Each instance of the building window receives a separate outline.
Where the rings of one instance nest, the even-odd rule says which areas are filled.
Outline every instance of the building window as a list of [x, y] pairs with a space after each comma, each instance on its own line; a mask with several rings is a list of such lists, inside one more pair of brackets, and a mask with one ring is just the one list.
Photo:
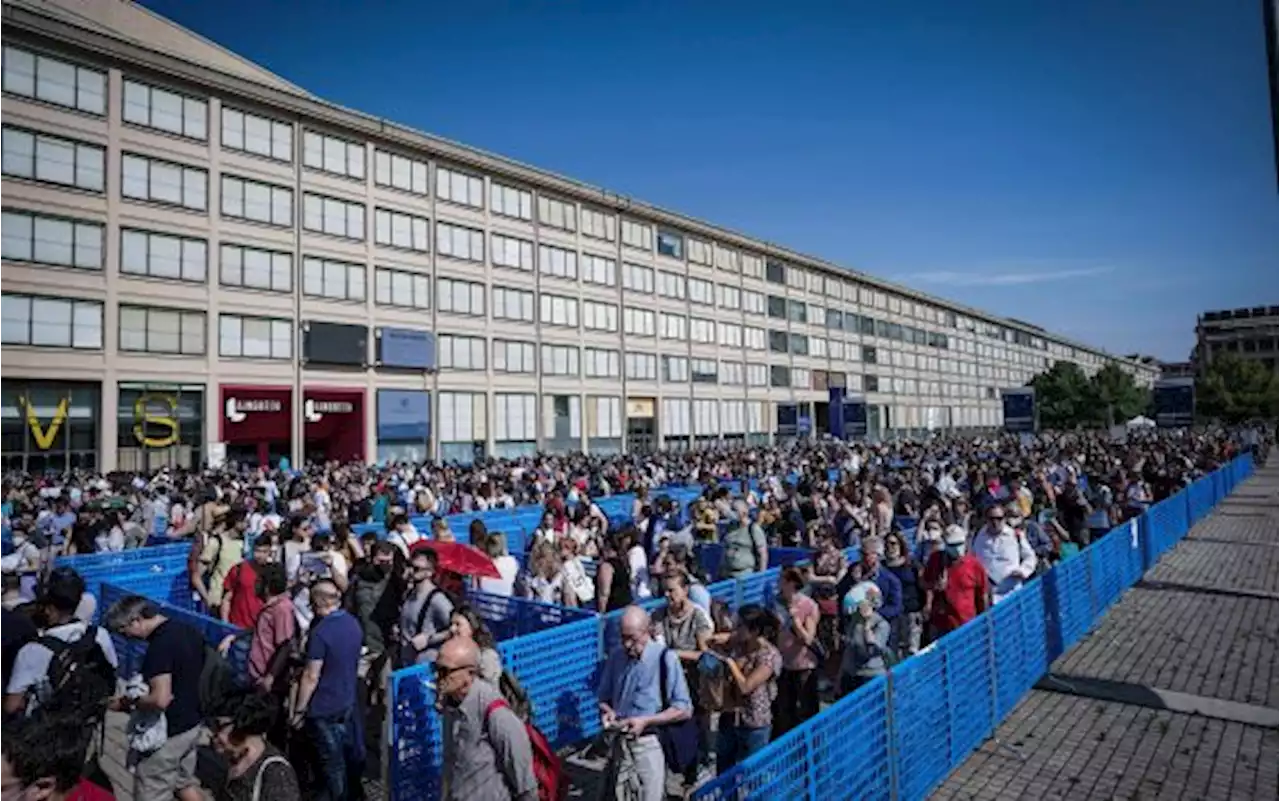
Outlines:
[[567, 376], [577, 377], [580, 373], [579, 366], [579, 350], [576, 346], [544, 345], [542, 347], [542, 371], [544, 375]]
[[573, 203], [539, 195], [538, 200], [538, 220], [540, 224], [555, 228], [571, 231], [576, 230], [576, 207]]
[[204, 283], [207, 276], [207, 242], [204, 240], [122, 228], [121, 237], [120, 270], [122, 274], [140, 275], [158, 278]]
[[812, 378], [811, 370], [807, 368], [796, 367], [792, 369], [792, 387], [802, 389], [810, 389]]
[[620, 374], [619, 352], [615, 350], [609, 350], [586, 348], [583, 353], [584, 367], [584, 375], [588, 378], [617, 378]]
[[610, 332], [617, 332], [618, 328], [617, 309], [616, 305], [590, 301], [583, 301], [582, 308], [583, 327], [586, 329]]
[[867, 392], [879, 392], [879, 381], [878, 376], [870, 374], [864, 374], [863, 379], [863, 389]]
[[99, 302], [4, 293], [2, 297], [3, 305], [0, 339], [6, 344], [98, 350], [102, 348], [103, 336], [103, 305]]
[[765, 330], [757, 327], [748, 326], [744, 328], [744, 346], [750, 350], [766, 350], [766, 334]]
[[578, 303], [576, 299], [543, 293], [540, 297], [540, 323], [577, 328], [579, 324], [578, 313]]
[[688, 260], [692, 263], [708, 266], [712, 266], [712, 250], [711, 245], [706, 242], [691, 238], [688, 241]]
[[251, 247], [228, 244], [222, 244], [220, 251], [220, 281], [221, 285], [282, 292], [292, 292], [292, 254], [285, 252], [274, 252]]
[[712, 359], [692, 359], [690, 363], [691, 367], [691, 379], [693, 383], [713, 384], [718, 383], [719, 378], [719, 374], [717, 362]]
[[660, 334], [661, 338], [679, 341], [683, 341], [687, 340], [687, 319], [682, 316], [665, 313], [660, 313]]
[[717, 244], [713, 246], [714, 260], [716, 268], [723, 271], [734, 273], [740, 272], [741, 262], [740, 254], [736, 251], [728, 248], [723, 247]]
[[493, 265], [527, 271], [533, 271], [533, 243], [528, 241], [494, 233], [491, 237], [491, 249]]
[[125, 122], [201, 141], [207, 140], [207, 105], [205, 101], [126, 79], [123, 85], [123, 118]]
[[428, 194], [428, 162], [413, 159], [381, 150], [375, 150], [375, 185], [394, 189], [424, 196]]
[[447, 168], [438, 166], [436, 170], [436, 197], [441, 200], [465, 206], [476, 208], [483, 208], [484, 203], [482, 178]]
[[626, 353], [625, 360], [626, 378], [636, 380], [657, 380], [656, 367], [657, 361], [655, 355], [638, 353]]
[[436, 241], [437, 251], [440, 255], [463, 261], [484, 262], [484, 231], [438, 222], [436, 228]]
[[686, 282], [684, 277], [677, 274], [665, 271], [657, 271], [657, 289], [660, 296], [682, 300], [686, 298]]
[[763, 258], [757, 255], [744, 253], [741, 258], [742, 264], [742, 271], [745, 276], [750, 278], [759, 279], [763, 278], [765, 270]]
[[617, 280], [617, 269], [615, 260], [589, 254], [582, 254], [582, 277], [584, 281], [611, 287], [616, 286]]
[[754, 387], [765, 387], [769, 385], [770, 377], [770, 370], [768, 366], [763, 364], [748, 364], [746, 372], [747, 378], [747, 385]]
[[624, 331], [629, 335], [649, 337], [654, 337], [656, 333], [656, 314], [652, 311], [629, 307], [625, 307], [624, 312]]
[[627, 246], [646, 251], [652, 251], [653, 247], [652, 240], [652, 227], [644, 223], [623, 219], [621, 223], [622, 233], [622, 243]]
[[45, 102], [100, 116], [106, 112], [106, 74], [97, 70], [79, 66], [63, 60], [37, 54], [20, 48], [5, 46], [3, 50], [3, 88], [4, 92]]
[[535, 319], [534, 311], [535, 305], [533, 292], [499, 286], [493, 286], [492, 292], [493, 318], [533, 323]]
[[789, 349], [789, 341], [787, 332], [771, 330], [768, 332], [769, 342], [769, 351], [776, 353], [787, 353]]
[[738, 310], [741, 306], [741, 292], [738, 288], [722, 284], [717, 286], [717, 296], [718, 304], [722, 309]]
[[802, 334], [793, 334], [790, 335], [790, 352], [794, 355], [809, 355], [809, 342], [808, 337]]
[[654, 270], [635, 264], [623, 263], [623, 284], [624, 288], [635, 291], [650, 294], [654, 293]]
[[682, 235], [671, 231], [659, 229], [657, 236], [657, 252], [662, 255], [678, 259], [684, 259], [684, 240]]
[[363, 241], [365, 236], [365, 208], [363, 204], [344, 201], [339, 199], [310, 193], [304, 193], [304, 214], [303, 227], [307, 230], [344, 238]]
[[527, 342], [495, 339], [493, 343], [493, 368], [495, 372], [516, 373], [535, 373], [537, 368], [535, 356], [535, 344]]
[[791, 372], [788, 366], [774, 365], [770, 367], [770, 386], [774, 388], [790, 388], [791, 384]]
[[686, 357], [662, 356], [663, 368], [663, 380], [672, 383], [686, 383], [690, 381], [690, 374], [689, 361]]
[[768, 303], [768, 317], [776, 319], [787, 319], [787, 301], [785, 297], [771, 296], [767, 297]]
[[490, 187], [490, 209], [494, 214], [527, 221], [531, 220], [532, 214], [532, 195], [530, 191], [491, 182]]
[[363, 144], [348, 141], [340, 138], [311, 131], [304, 131], [303, 146], [304, 166], [340, 176], [363, 180], [365, 176], [365, 148]]
[[721, 383], [733, 386], [742, 386], [744, 383], [744, 364], [736, 362], [725, 362], [720, 365], [720, 375]]
[[709, 344], [714, 342], [715, 338], [715, 328], [714, 324], [711, 320], [699, 318], [692, 318], [689, 327], [691, 341], [696, 343]]
[[694, 278], [688, 279], [688, 290], [689, 298], [692, 303], [709, 306], [714, 304], [714, 285], [710, 282]]
[[423, 252], [429, 250], [429, 219], [386, 209], [378, 208], [375, 212], [375, 244]]
[[203, 211], [207, 210], [207, 174], [204, 170], [170, 162], [127, 154], [122, 154], [122, 196], [133, 199], [176, 205], [192, 210]]
[[443, 278], [438, 278], [437, 283], [437, 305], [439, 311], [474, 316], [484, 316], [486, 312], [485, 305], [485, 288], [483, 284]]
[[772, 260], [766, 261], [765, 274], [765, 280], [770, 283], [785, 285], [787, 282], [786, 267], [780, 263]]
[[792, 322], [801, 323], [807, 323], [807, 308], [805, 302], [794, 300], [788, 301], [788, 317]]
[[163, 354], [199, 355], [205, 354], [205, 312], [122, 305], [119, 309], [119, 347], [122, 352], [139, 352]]
[[375, 303], [379, 305], [421, 309], [430, 309], [429, 277], [422, 274], [399, 270], [376, 268], [375, 273]]
[[441, 369], [466, 370], [486, 370], [486, 343], [484, 338], [452, 335], [440, 335], [438, 341], [439, 365]]
[[581, 232], [584, 236], [611, 242], [616, 241], [616, 219], [613, 214], [591, 208], [587, 206], [581, 206]]
[[577, 254], [572, 251], [540, 244], [538, 251], [539, 257], [539, 270], [542, 274], [569, 280], [577, 280]]
[[877, 350], [875, 347], [867, 346], [863, 346], [861, 351], [862, 355], [862, 361], [866, 363], [873, 364], [877, 363]]
[[104, 167], [105, 151], [102, 147], [6, 126], [2, 134], [3, 146], [0, 161], [4, 175], [35, 180], [97, 192], [104, 192]]
[[285, 227], [291, 227], [293, 223], [292, 213], [293, 193], [291, 189], [227, 175], [223, 175], [221, 186], [221, 216]]
[[231, 108], [223, 107], [221, 144], [223, 148], [239, 151], [288, 163], [293, 161], [293, 125]]
[[744, 290], [742, 294], [742, 305], [745, 312], [757, 314], [766, 314], [766, 297], [761, 293], [748, 290]]
[[221, 357], [274, 359], [285, 360], [292, 358], [293, 346], [293, 324], [288, 320], [222, 314], [220, 318], [219, 353]]
[[742, 348], [742, 326], [732, 323], [720, 322], [718, 325], [718, 344], [724, 347]]
[[366, 294], [366, 275], [364, 266], [360, 265], [313, 257], [303, 257], [304, 274], [303, 291], [305, 295], [334, 300], [364, 301]]
[[5, 261], [87, 269], [102, 269], [103, 263], [104, 226], [98, 223], [6, 210], [3, 215], [0, 231], [3, 238], [3, 257]]

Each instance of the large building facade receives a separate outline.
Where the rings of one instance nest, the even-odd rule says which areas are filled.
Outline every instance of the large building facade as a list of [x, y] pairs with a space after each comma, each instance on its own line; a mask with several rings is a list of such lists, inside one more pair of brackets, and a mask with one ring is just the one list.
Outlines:
[[1021, 385], [1057, 359], [1074, 360], [1090, 371], [1113, 361], [1149, 383], [1156, 369], [1067, 341], [1032, 326], [962, 307], [554, 175], [334, 106], [125, 0], [18, 0], [3, 4], [3, 460], [7, 468], [147, 469], [220, 460], [454, 458], [550, 451], [679, 448], [714, 441], [763, 442], [825, 430], [831, 388], [865, 401], [868, 435], [996, 427], [1001, 421], [1000, 388]]
[[1229, 310], [1209, 311], [1198, 316], [1196, 328], [1197, 342], [1194, 357], [1195, 364], [1201, 372], [1218, 356], [1229, 353], [1244, 359], [1259, 362], [1273, 372], [1277, 366], [1278, 336], [1280, 336], [1280, 307], [1273, 305]]

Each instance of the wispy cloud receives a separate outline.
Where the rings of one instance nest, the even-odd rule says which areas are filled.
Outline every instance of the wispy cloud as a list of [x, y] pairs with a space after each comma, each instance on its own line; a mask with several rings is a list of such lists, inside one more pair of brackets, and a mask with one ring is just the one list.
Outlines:
[[993, 272], [976, 269], [969, 271], [934, 271], [919, 273], [907, 276], [908, 280], [927, 284], [977, 286], [1020, 286], [1056, 282], [1105, 274], [1112, 271], [1112, 267], [1100, 266], [1101, 267], [1078, 268], [1043, 271], [1015, 271]]

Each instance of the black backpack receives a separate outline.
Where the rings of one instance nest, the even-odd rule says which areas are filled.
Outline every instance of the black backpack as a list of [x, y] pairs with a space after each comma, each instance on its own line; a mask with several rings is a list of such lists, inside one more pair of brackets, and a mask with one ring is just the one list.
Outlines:
[[95, 718], [104, 714], [106, 702], [116, 693], [117, 669], [109, 662], [103, 649], [96, 639], [97, 626], [89, 625], [83, 635], [75, 641], [67, 642], [49, 635], [38, 638], [36, 642], [50, 651], [52, 655], [46, 674], [48, 685], [48, 696], [39, 700], [39, 710], [50, 713], [63, 709], [83, 713]]
[[212, 717], [220, 708], [224, 699], [245, 689], [237, 679], [235, 672], [224, 656], [213, 646], [205, 644], [203, 653], [204, 659], [199, 677], [198, 692], [201, 715]]

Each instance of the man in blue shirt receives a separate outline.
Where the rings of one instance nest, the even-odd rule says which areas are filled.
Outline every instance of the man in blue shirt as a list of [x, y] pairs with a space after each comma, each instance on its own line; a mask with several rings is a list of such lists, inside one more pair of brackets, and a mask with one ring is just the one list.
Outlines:
[[310, 590], [310, 604], [315, 616], [306, 649], [307, 665], [299, 684], [296, 711], [292, 723], [296, 727], [303, 726], [315, 750], [320, 775], [316, 798], [325, 801], [346, 801], [363, 797], [361, 781], [365, 756], [362, 725], [356, 704], [357, 676], [363, 636], [358, 620], [340, 608], [341, 594], [332, 580], [324, 579], [315, 583]]
[[[641, 783], [643, 801], [662, 801], [665, 797], [666, 766], [661, 744], [656, 734], [657, 727], [686, 720], [692, 715], [692, 705], [687, 684], [677, 654], [651, 638], [649, 616], [642, 608], [633, 606], [624, 611], [621, 624], [621, 646], [610, 655], [603, 669], [598, 695], [602, 727], [620, 729], [636, 738], [632, 750], [636, 771]], [[661, 685], [664, 661], [668, 696], [662, 697]]]

